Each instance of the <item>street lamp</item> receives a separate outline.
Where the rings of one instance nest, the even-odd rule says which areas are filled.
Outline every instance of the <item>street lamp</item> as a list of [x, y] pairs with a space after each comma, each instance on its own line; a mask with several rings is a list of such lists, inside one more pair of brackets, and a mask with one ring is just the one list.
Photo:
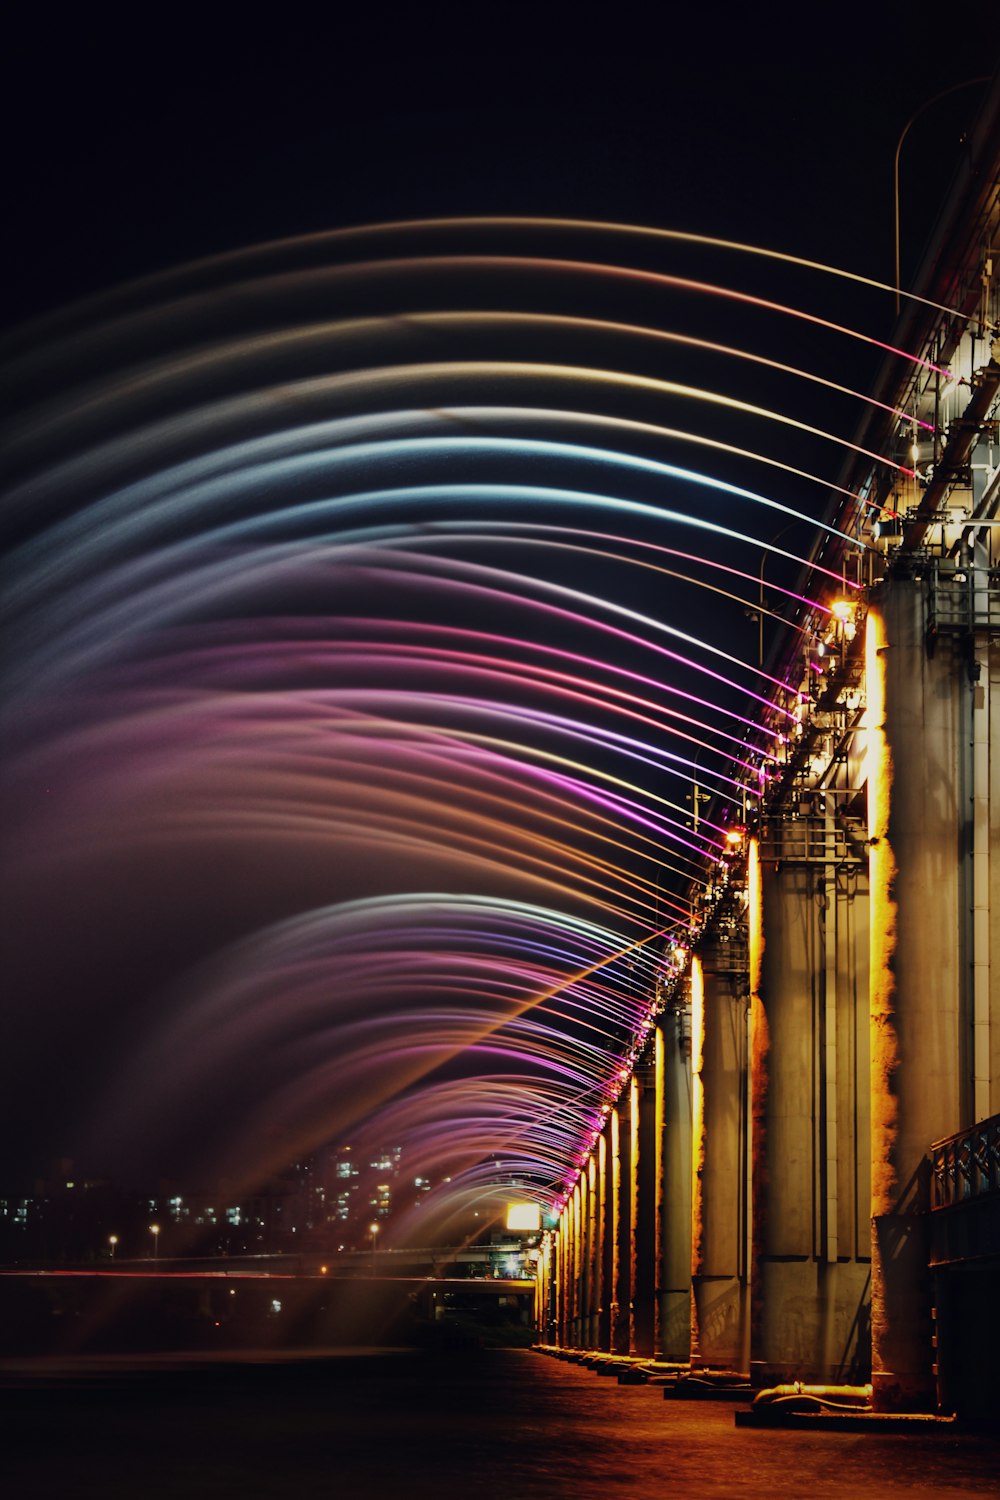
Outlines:
[[897, 318], [900, 311], [901, 276], [900, 269], [900, 215], [899, 170], [900, 154], [905, 139], [915, 121], [929, 108], [942, 99], [960, 90], [990, 81], [989, 76], [982, 76], [953, 85], [926, 100], [913, 112], [903, 128], [896, 145], [893, 172], [894, 200], [895, 288], [895, 307]]
[[158, 1259], [158, 1239], [160, 1232], [160, 1226], [154, 1223], [149, 1226], [150, 1233], [153, 1237], [153, 1258]]
[[371, 1276], [375, 1277], [376, 1259], [376, 1243], [380, 1225], [376, 1222], [370, 1223], [370, 1229], [372, 1248]]
[[108, 1241], [110, 1249], [110, 1258], [113, 1262], [115, 1255], [115, 1251], [118, 1241], [118, 1236], [115, 1234], [109, 1234]]

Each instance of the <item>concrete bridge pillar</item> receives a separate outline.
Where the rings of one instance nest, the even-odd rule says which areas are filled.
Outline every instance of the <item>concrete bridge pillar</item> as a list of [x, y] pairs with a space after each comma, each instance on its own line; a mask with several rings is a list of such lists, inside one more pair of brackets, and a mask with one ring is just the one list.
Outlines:
[[692, 1304], [691, 1366], [745, 1371], [749, 1354], [747, 1334], [748, 1232], [747, 1003], [738, 965], [728, 962], [725, 944], [719, 944], [707, 961], [695, 955], [691, 969], [693, 1073]]
[[574, 1274], [575, 1247], [574, 1243], [572, 1201], [570, 1196], [561, 1218], [563, 1248], [562, 1267], [563, 1333], [562, 1343], [567, 1347], [575, 1347], [574, 1310], [575, 1285]]
[[571, 1223], [572, 1253], [570, 1269], [571, 1283], [571, 1341], [574, 1348], [584, 1347], [585, 1258], [584, 1228], [586, 1221], [585, 1192], [585, 1179], [582, 1175], [574, 1185], [569, 1206]]
[[657, 1264], [659, 1272], [655, 1350], [659, 1359], [686, 1364], [691, 1352], [691, 1192], [692, 1177], [690, 1011], [680, 1006], [659, 1018], [654, 1037], [659, 1198]]
[[586, 1166], [586, 1192], [587, 1214], [586, 1234], [584, 1320], [584, 1347], [591, 1349], [598, 1348], [598, 1311], [600, 1300], [601, 1248], [600, 1244], [601, 1218], [599, 1195], [601, 1179], [595, 1154], [591, 1153]]
[[601, 1185], [600, 1192], [601, 1225], [600, 1240], [600, 1291], [598, 1307], [596, 1347], [605, 1352], [611, 1352], [615, 1296], [618, 1234], [618, 1211], [615, 1180], [617, 1148], [614, 1143], [615, 1117], [613, 1111], [598, 1141], [598, 1171]]
[[554, 1257], [556, 1238], [550, 1231], [543, 1235], [536, 1270], [535, 1324], [542, 1342], [552, 1344], [557, 1343], [558, 1323], [556, 1305], [556, 1283]]
[[568, 1339], [565, 1266], [567, 1234], [565, 1224], [566, 1216], [564, 1211], [559, 1221], [559, 1226], [554, 1233], [553, 1255], [554, 1283], [555, 1340], [560, 1347], [568, 1347]]
[[632, 1341], [631, 1298], [631, 1240], [632, 1226], [631, 1203], [631, 1132], [628, 1106], [619, 1104], [613, 1109], [610, 1117], [612, 1149], [612, 1182], [614, 1205], [614, 1248], [611, 1317], [611, 1353], [630, 1354]]
[[[1000, 640], [992, 639], [976, 653], [987, 664], [974, 699], [975, 785], [974, 792], [975, 938], [974, 971], [974, 1117], [977, 1122], [1000, 1112], [1000, 857], [991, 858], [991, 849], [1000, 849]], [[992, 965], [991, 954], [997, 954], [997, 965]]]
[[657, 1259], [657, 1225], [660, 1213], [658, 1169], [655, 1073], [653, 1057], [641, 1059], [629, 1083], [630, 1163], [630, 1286], [632, 1312], [630, 1353], [651, 1358], [655, 1348], [656, 1296], [658, 1282]]
[[975, 1047], [974, 954], [970, 952], [972, 885], [974, 874], [976, 694], [968, 641], [942, 637], [932, 655], [927, 650], [924, 583], [896, 577], [883, 584], [871, 600], [866, 651], [869, 755], [868, 782], [871, 896], [872, 1198], [873, 1233], [872, 1320], [874, 1399], [880, 1410], [934, 1410], [936, 1397], [927, 1226], [929, 1145], [971, 1123], [974, 1100]]
[[867, 1306], [869, 1281], [868, 974], [868, 881], [861, 840], [845, 850], [843, 835], [833, 820], [834, 793], [814, 792], [809, 813], [792, 820], [775, 820], [763, 831], [764, 854], [754, 839], [748, 852], [751, 1014], [752, 1214], [751, 1379], [762, 1386], [795, 1379], [825, 1383], [867, 1377]]

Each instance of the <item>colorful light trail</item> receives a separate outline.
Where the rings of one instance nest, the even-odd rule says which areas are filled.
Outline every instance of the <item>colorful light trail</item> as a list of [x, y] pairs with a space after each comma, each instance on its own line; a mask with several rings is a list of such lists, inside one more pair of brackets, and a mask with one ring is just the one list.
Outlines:
[[[785, 659], [809, 644], [863, 553], [855, 528], [861, 503], [830, 468], [857, 448], [838, 426], [863, 397], [839, 367], [844, 346], [894, 347], [815, 310], [828, 269], [788, 256], [813, 303], [801, 306], [671, 269], [666, 258], [695, 244], [758, 260], [759, 248], [619, 226], [474, 220], [379, 226], [257, 249], [154, 278], [57, 317], [8, 345], [17, 409], [7, 448], [4, 763], [9, 792], [5, 879], [20, 914], [16, 940], [29, 1054], [96, 1027], [109, 1060], [74, 1123], [77, 1150], [113, 1151], [125, 1131], [159, 1162], [193, 1151], [249, 1184], [299, 1153], [348, 1136], [403, 1148], [409, 1168], [438, 1180], [435, 1212], [457, 1212], [503, 1188], [549, 1207], [559, 1200], [649, 1029], [668, 944], [689, 938], [692, 897], [717, 878], [730, 826], [744, 817], [777, 759], [774, 725], [798, 721]], [[871, 455], [901, 487], [912, 481], [908, 448]], [[590, 255], [586, 235], [616, 247], [621, 264]], [[777, 357], [789, 326], [805, 355]]]

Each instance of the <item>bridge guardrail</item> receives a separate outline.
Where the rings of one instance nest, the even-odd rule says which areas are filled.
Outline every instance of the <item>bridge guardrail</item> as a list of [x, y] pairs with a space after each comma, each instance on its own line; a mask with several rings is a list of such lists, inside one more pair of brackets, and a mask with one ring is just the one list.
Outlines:
[[948, 1208], [993, 1194], [1000, 1194], [1000, 1115], [995, 1115], [933, 1144], [931, 1148], [931, 1211]]

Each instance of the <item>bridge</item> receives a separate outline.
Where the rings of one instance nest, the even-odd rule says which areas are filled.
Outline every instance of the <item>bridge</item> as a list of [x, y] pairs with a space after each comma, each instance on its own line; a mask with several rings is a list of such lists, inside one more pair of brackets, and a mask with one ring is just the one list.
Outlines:
[[543, 1256], [539, 1316], [552, 1344], [655, 1358], [751, 1378], [755, 1385], [871, 1381], [877, 1411], [981, 1408], [1000, 1342], [996, 1280], [1000, 1267], [1000, 873], [996, 854], [1000, 752], [1000, 342], [997, 338], [1000, 116], [995, 88], [965, 171], [940, 221], [915, 289], [930, 301], [907, 303], [893, 342], [923, 356], [903, 377], [888, 358], [857, 445], [900, 458], [895, 472], [854, 452], [840, 481], [862, 500], [856, 522], [868, 545], [862, 558], [829, 548], [846, 585], [827, 616], [812, 615], [788, 690], [769, 717], [777, 753], [773, 775], [694, 902], [689, 941], [675, 946], [659, 982], [654, 1028], [602, 1127], [578, 1165]]
[[[53, 319], [9, 350], [19, 411], [7, 482], [13, 528], [10, 895], [25, 1035], [61, 1057], [46, 1107], [90, 1106], [91, 1140], [218, 1156], [240, 1206], [253, 1181], [359, 1130], [374, 1162], [395, 1142], [414, 1171], [409, 1238], [439, 1211], [453, 1244], [475, 1204], [526, 1196], [549, 1211], [534, 1294], [539, 1337], [552, 1346], [659, 1360], [741, 1382], [870, 1383], [879, 1412], [977, 1411], [1000, 1340], [1000, 984], [1000, 796], [1000, 277], [1000, 87], [994, 82], [896, 327], [883, 341], [759, 292], [699, 280], [684, 259], [740, 254], [764, 276], [830, 275], [891, 297], [894, 288], [755, 247], [635, 227], [495, 219], [363, 226], [206, 262]], [[802, 338], [848, 338], [885, 358], [867, 391], [750, 347], [755, 320], [792, 316]], [[865, 413], [850, 443], [803, 414], [802, 382], [820, 402]], [[716, 360], [748, 381], [739, 398], [688, 375]], [[92, 1026], [107, 1047], [88, 1074], [73, 1052]], [[756, 385], [795, 381], [790, 407], [765, 406]], [[834, 440], [846, 457], [834, 482], [812, 454]], [[724, 413], [724, 438], [678, 413]], [[58, 1027], [67, 993], [80, 1001], [74, 1029]], [[25, 1119], [40, 1069], [24, 1068]], [[681, 461], [694, 444], [710, 474]]]

